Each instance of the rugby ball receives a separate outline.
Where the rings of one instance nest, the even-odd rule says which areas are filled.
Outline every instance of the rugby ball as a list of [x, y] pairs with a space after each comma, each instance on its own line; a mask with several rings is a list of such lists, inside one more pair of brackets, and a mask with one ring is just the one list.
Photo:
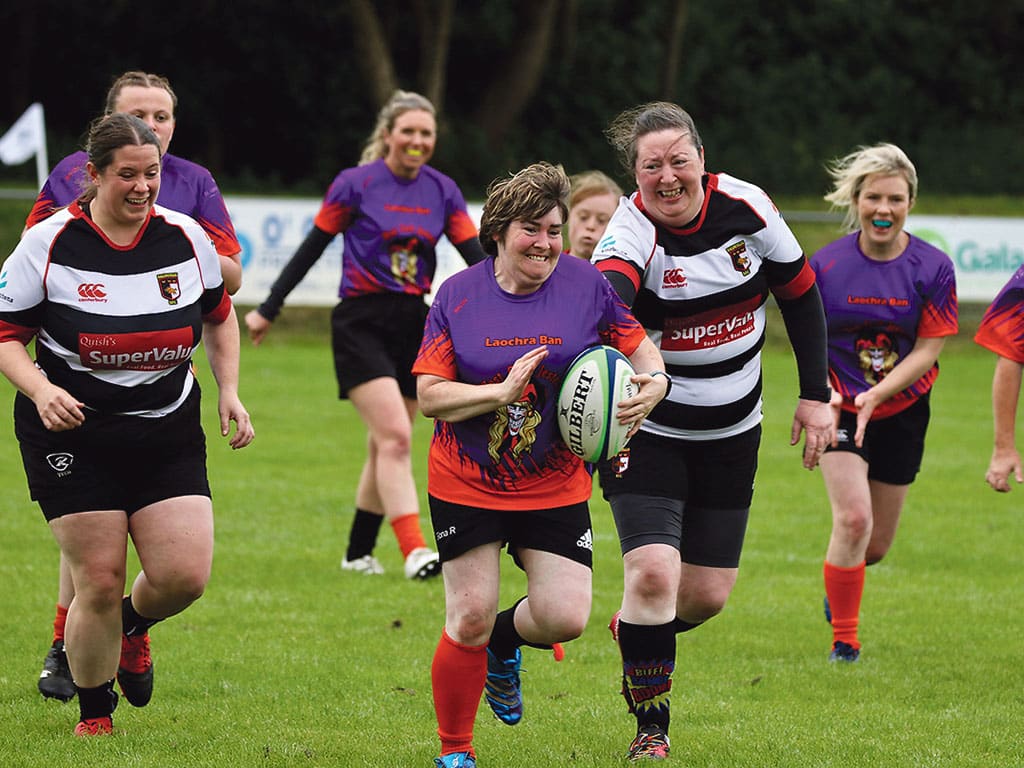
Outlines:
[[603, 345], [595, 345], [584, 350], [568, 366], [559, 392], [557, 416], [561, 436], [571, 452], [588, 462], [596, 462], [615, 456], [625, 447], [631, 424], [621, 425], [615, 417], [618, 403], [636, 394], [639, 388], [629, 380], [635, 373], [628, 359], [616, 349]]

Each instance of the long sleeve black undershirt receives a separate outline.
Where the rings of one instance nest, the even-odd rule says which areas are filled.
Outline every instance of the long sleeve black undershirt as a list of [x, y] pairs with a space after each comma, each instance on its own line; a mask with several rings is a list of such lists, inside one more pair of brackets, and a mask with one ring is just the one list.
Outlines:
[[830, 390], [828, 383], [827, 328], [819, 287], [815, 284], [800, 297], [790, 300], [777, 300], [797, 363], [800, 399], [829, 402]]
[[266, 319], [272, 321], [279, 315], [285, 300], [292, 290], [297, 286], [320, 257], [335, 237], [314, 225], [272, 285], [268, 298], [256, 310]]

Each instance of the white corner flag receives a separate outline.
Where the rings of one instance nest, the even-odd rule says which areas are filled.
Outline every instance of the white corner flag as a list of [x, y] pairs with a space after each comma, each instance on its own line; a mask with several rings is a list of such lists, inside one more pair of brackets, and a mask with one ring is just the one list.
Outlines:
[[8, 165], [17, 165], [26, 161], [34, 155], [36, 159], [37, 171], [40, 189], [45, 181], [48, 173], [44, 114], [42, 105], [38, 102], [32, 104], [26, 110], [0, 139], [0, 161]]

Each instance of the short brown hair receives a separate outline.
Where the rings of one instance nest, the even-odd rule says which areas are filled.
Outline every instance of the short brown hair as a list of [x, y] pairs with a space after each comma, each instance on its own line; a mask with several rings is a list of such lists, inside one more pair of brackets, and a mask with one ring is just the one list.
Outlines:
[[528, 221], [540, 219], [555, 207], [559, 208], [563, 222], [567, 219], [570, 182], [561, 165], [555, 165], [545, 162], [538, 162], [504, 178], [495, 179], [488, 187], [486, 200], [481, 216], [479, 238], [485, 252], [491, 255], [497, 255], [497, 239], [503, 235], [513, 221]]

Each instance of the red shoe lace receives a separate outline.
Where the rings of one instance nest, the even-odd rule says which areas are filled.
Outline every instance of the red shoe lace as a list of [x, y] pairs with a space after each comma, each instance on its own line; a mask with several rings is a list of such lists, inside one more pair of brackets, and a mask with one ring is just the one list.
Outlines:
[[660, 733], [652, 733], [642, 732], [634, 739], [629, 751], [629, 758], [633, 760], [640, 757], [668, 758], [670, 750], [667, 737]]
[[81, 721], [76, 725], [74, 732], [76, 736], [91, 736], [111, 734], [113, 729], [111, 716], [96, 718], [88, 718]]
[[148, 633], [135, 636], [122, 636], [122, 646], [119, 667], [130, 673], [139, 674], [146, 672], [152, 665]]

